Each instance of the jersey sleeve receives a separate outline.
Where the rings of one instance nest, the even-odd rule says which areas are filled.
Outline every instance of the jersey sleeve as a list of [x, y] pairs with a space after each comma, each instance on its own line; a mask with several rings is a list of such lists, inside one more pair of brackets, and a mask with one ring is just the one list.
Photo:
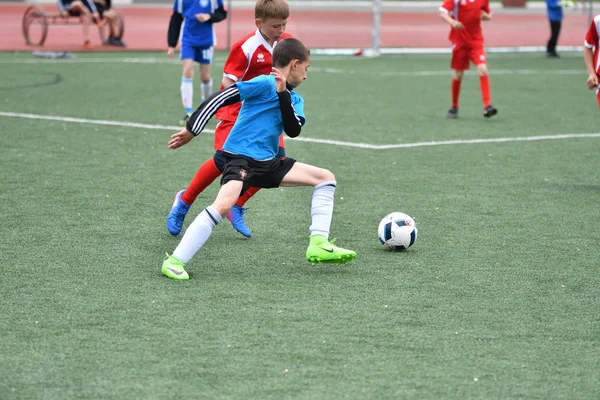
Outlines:
[[486, 0], [483, 5], [482, 10], [486, 13], [490, 15], [491, 15], [490, 5], [489, 4], [489, 0]]
[[263, 75], [252, 79], [248, 81], [238, 82], [235, 85], [237, 86], [240, 96], [240, 100], [243, 101], [250, 98], [255, 97], [262, 95], [266, 93], [270, 93], [275, 90], [274, 79], [273, 75]]
[[295, 93], [294, 94], [292, 98], [292, 105], [296, 114], [296, 115], [300, 120], [301, 127], [302, 126], [304, 126], [306, 122], [304, 111], [304, 102], [303, 98], [299, 95]]
[[439, 10], [441, 12], [445, 12], [445, 13], [450, 15], [453, 13], [455, 5], [455, 1], [453, 0], [444, 0], [444, 1], [440, 7]]
[[593, 20], [585, 38], [584, 45], [588, 48], [592, 48], [596, 46], [598, 42], [599, 39], [595, 21]]
[[224, 76], [236, 82], [243, 76], [247, 69], [248, 65], [248, 57], [243, 51], [241, 46], [234, 46], [226, 60], [223, 70]]
[[174, 0], [173, 7], [173, 11], [179, 13], [179, 14], [183, 14], [183, 0]]

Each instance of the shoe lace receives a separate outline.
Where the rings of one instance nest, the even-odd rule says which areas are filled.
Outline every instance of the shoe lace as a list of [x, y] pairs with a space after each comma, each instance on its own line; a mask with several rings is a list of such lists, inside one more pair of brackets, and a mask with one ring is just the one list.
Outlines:
[[334, 244], [336, 242], [337, 238], [335, 238], [333, 239], [329, 241], [328, 240], [329, 245], [330, 245], [335, 249], [339, 248]]
[[245, 215], [247, 212], [248, 208], [242, 207], [235, 207], [240, 210], [239, 211], [241, 216]]

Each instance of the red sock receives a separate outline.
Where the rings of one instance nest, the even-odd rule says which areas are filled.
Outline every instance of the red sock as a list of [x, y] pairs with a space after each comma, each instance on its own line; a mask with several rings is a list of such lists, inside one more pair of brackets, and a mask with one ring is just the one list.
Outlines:
[[223, 173], [216, 167], [215, 160], [211, 158], [204, 163], [198, 170], [181, 198], [184, 203], [191, 205], [199, 194], [205, 190], [214, 180]]
[[259, 187], [250, 187], [243, 195], [239, 197], [235, 205], [241, 207], [243, 207], [247, 201], [257, 193], [260, 189]]
[[461, 84], [461, 80], [457, 80], [453, 78], [452, 80], [452, 84], [451, 86], [452, 90], [451, 95], [452, 93], [452, 107], [454, 107], [458, 108], [458, 103], [460, 92]]
[[490, 83], [488, 74], [483, 76], [480, 76], [480, 85], [484, 107], [485, 108], [486, 108], [491, 105]]

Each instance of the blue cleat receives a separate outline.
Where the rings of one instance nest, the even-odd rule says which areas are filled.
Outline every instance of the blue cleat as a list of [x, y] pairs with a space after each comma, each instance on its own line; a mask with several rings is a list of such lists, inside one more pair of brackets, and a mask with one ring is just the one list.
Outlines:
[[247, 210], [248, 209], [240, 206], [234, 205], [230, 212], [228, 213], [227, 217], [236, 231], [237, 231], [247, 238], [251, 238], [251, 232], [249, 228], [246, 224], [243, 217]]
[[185, 217], [186, 213], [187, 213], [191, 206], [184, 203], [181, 199], [182, 195], [186, 190], [181, 190], [176, 194], [173, 205], [167, 218], [167, 227], [169, 232], [173, 235], [177, 235], [181, 232]]

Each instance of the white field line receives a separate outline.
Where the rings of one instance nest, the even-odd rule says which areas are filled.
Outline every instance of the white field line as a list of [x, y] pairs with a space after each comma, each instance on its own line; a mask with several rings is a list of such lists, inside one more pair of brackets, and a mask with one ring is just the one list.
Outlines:
[[[379, 150], [384, 149], [409, 148], [451, 145], [478, 144], [508, 142], [533, 141], [546, 140], [560, 140], [578, 138], [600, 138], [600, 133], [581, 133], [577, 134], [564, 134], [521, 137], [490, 138], [488, 139], [473, 139], [438, 141], [406, 143], [399, 144], [379, 145], [331, 140], [302, 137], [294, 138], [287, 138], [290, 140], [313, 143], [327, 144], [348, 147]], [[32, 119], [41, 120], [48, 120], [77, 123], [116, 126], [148, 129], [178, 131], [182, 129], [178, 126], [172, 126], [145, 124], [141, 123], [85, 119], [81, 118], [63, 117], [20, 113], [6, 112], [0, 111], [0, 116]], [[205, 130], [206, 133], [215, 133], [211, 130]]]
[[[0, 64], [42, 64], [87, 63], [123, 63], [146, 64], [164, 64], [179, 65], [182, 63], [178, 60], [174, 60], [154, 58], [89, 58], [85, 59], [28, 59], [0, 60]], [[318, 72], [335, 74], [358, 75], [363, 75], [387, 77], [416, 77], [447, 76], [452, 74], [452, 70], [412, 71], [381, 71], [320, 67], [312, 67], [309, 72]], [[492, 69], [490, 72], [494, 75], [532, 75], [536, 74], [551, 75], [577, 75], [585, 73], [585, 68], [579, 69]], [[467, 74], [475, 74], [477, 71], [466, 71]], [[223, 63], [217, 61], [213, 65], [219, 65]]]

